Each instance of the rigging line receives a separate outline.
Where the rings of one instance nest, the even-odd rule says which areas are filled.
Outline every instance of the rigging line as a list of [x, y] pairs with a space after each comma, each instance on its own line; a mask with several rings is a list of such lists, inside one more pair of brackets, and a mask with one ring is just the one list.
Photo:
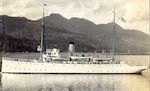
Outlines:
[[[150, 74], [150, 55], [149, 56], [149, 63], [148, 74]], [[149, 41], [149, 45], [150, 45], [150, 23], [149, 24], [149, 39], [148, 37]], [[148, 54], [150, 54], [150, 48], [150, 46], [149, 49]], [[150, 19], [149, 17], [149, 23], [150, 21]], [[149, 15], [150, 17], [150, 12]], [[150, 82], [149, 85], [150, 87]], [[150, 6], [149, 7], [150, 9]], [[149, 88], [149, 90], [150, 90], [150, 89]]]

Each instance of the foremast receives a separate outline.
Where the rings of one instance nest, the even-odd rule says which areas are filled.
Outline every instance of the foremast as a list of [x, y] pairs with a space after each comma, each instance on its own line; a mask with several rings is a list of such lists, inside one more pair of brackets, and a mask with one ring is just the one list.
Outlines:
[[44, 47], [44, 43], [43, 45], [44, 41], [44, 37], [45, 25], [45, 20], [44, 16], [45, 18], [45, 13], [44, 12], [46, 4], [43, 4], [43, 12], [42, 23], [41, 36], [40, 49], [41, 47], [40, 54], [40, 59], [42, 63], [43, 61], [43, 57]]
[[115, 19], [116, 14], [115, 9], [115, 4], [114, 2], [114, 6], [113, 17], [113, 34], [112, 32], [113, 36], [112, 47], [112, 56], [113, 60], [112, 58], [113, 62], [115, 58], [115, 43], [116, 45], [115, 40], [116, 35], [115, 31], [116, 33], [115, 29], [116, 31], [115, 22], [116, 22]]

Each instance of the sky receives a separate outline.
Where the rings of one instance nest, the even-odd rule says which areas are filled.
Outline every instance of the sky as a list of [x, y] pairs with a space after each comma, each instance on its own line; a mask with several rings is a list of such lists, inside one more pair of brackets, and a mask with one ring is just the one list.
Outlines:
[[17, 17], [15, 16], [25, 17], [32, 20], [36, 20], [42, 17], [43, 5], [44, 4], [48, 5], [44, 7], [45, 9], [45, 15], [47, 16], [53, 13], [57, 13], [60, 14], [66, 18], [69, 19], [73, 17], [84, 18], [91, 21], [96, 24], [104, 24], [109, 23], [113, 21], [113, 17], [114, 7], [115, 5], [116, 19], [116, 23], [118, 24], [125, 29], [134, 29], [139, 30], [146, 33], [150, 34], [149, 31], [149, 0], [0, 0], [0, 15], [7, 15]]

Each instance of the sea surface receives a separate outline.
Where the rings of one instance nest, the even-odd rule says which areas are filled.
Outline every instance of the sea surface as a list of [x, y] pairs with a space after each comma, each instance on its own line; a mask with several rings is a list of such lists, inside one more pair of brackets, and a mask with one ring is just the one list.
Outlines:
[[124, 74], [120, 75], [122, 74], [117, 75], [113, 74], [109, 75], [111, 74], [8, 74], [4, 73], [6, 74], [0, 74], [2, 75], [1, 80], [1, 86], [2, 91], [150, 91], [150, 81], [149, 77], [141, 76], [143, 75], [130, 74], [126, 75]]
[[[146, 75], [138, 74], [14, 74], [0, 73], [0, 91], [150, 91], [150, 76], [148, 72]], [[140, 64], [145, 65], [149, 65], [150, 58], [149, 55], [120, 55], [116, 57], [125, 62], [131, 65], [135, 65]], [[26, 54], [26, 56], [25, 55], [21, 57], [32, 57], [31, 56], [31, 55]], [[19, 56], [20, 58], [20, 54], [16, 54], [12, 56]], [[32, 56], [34, 56], [33, 53]]]

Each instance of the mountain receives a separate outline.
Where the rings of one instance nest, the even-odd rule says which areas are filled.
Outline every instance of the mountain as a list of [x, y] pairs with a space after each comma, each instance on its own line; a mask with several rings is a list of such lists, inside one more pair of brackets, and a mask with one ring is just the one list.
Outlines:
[[[50, 16], [46, 16], [44, 19], [45, 24], [44, 39], [45, 47], [48, 48], [54, 48], [52, 47], [60, 48], [62, 52], [63, 51], [67, 51], [68, 47], [68, 44], [70, 41], [75, 42], [76, 46], [76, 51], [85, 51], [83, 52], [92, 51], [100, 51], [104, 50], [108, 52], [112, 49], [113, 26], [113, 23], [103, 24], [99, 24], [97, 25], [90, 21], [85, 19], [81, 18], [74, 17], [70, 19], [65, 18], [59, 14], [51, 14]], [[19, 44], [21, 47], [19, 51], [23, 48], [27, 46], [31, 49], [25, 51], [35, 51], [37, 46], [40, 44], [40, 34], [42, 29], [41, 26], [42, 19], [37, 20], [35, 21], [29, 20], [23, 17], [0, 16], [0, 18], [3, 22], [4, 27], [7, 35], [8, 36], [19, 41], [25, 40], [23, 41], [25, 42], [20, 42]], [[115, 23], [116, 29], [116, 39], [115, 41], [116, 45], [116, 49], [115, 47], [116, 52], [124, 53], [128, 52], [129, 49], [131, 53], [144, 53], [148, 51], [149, 51], [149, 43], [148, 41], [149, 35], [139, 31], [135, 30], [130, 30], [124, 29], [118, 25], [116, 24]], [[11, 41], [9, 41], [9, 48], [10, 46], [15, 44]]]

